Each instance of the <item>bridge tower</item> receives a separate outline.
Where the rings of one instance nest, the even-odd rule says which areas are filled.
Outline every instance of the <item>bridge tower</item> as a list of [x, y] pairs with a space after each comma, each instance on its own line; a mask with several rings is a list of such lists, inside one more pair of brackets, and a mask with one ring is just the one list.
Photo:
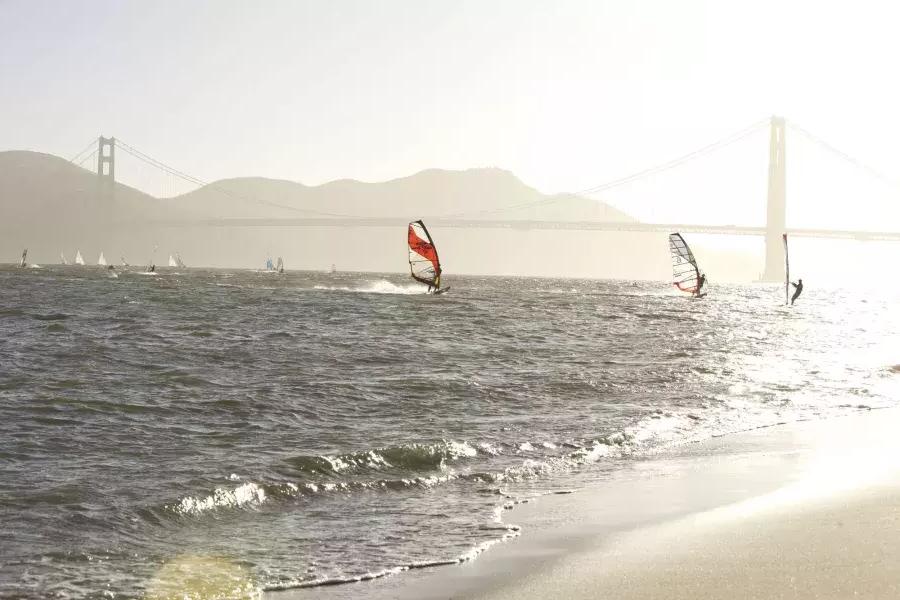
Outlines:
[[770, 123], [770, 147], [768, 179], [767, 213], [765, 243], [766, 247], [765, 258], [765, 267], [762, 277], [762, 281], [783, 281], [785, 275], [782, 236], [786, 227], [786, 195], [785, 136], [786, 130], [784, 118], [773, 116]]
[[103, 199], [111, 199], [113, 195], [115, 187], [115, 137], [107, 138], [100, 136], [98, 140], [99, 144], [98, 153], [97, 171], [100, 196]]

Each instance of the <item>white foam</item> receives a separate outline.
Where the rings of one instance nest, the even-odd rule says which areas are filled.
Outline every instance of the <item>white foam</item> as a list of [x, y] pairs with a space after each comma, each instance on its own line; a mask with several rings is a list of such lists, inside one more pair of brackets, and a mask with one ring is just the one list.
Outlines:
[[234, 508], [262, 504], [266, 499], [265, 490], [252, 482], [248, 482], [233, 489], [217, 488], [212, 495], [200, 498], [188, 496], [182, 499], [175, 508], [176, 512], [183, 514], [198, 514], [221, 507], [230, 507]]
[[404, 295], [422, 295], [427, 293], [427, 287], [416, 284], [398, 285], [386, 280], [380, 280], [373, 282], [366, 282], [357, 287], [316, 285], [312, 289], [330, 291], [340, 291], [356, 293], [387, 294]]

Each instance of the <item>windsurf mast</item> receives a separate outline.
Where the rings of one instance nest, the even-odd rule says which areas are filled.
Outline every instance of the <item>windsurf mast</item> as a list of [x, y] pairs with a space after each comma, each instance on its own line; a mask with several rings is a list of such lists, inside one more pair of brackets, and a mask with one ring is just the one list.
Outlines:
[[700, 271], [694, 256], [681, 234], [676, 232], [669, 235], [669, 242], [673, 272], [673, 284], [680, 290], [689, 293], [695, 294], [699, 293]]
[[785, 232], [782, 237], [783, 237], [785, 264], [785, 301], [786, 305], [790, 305], [790, 274], [789, 265], [788, 242], [788, 238]]
[[418, 220], [409, 223], [408, 230], [408, 255], [412, 279], [436, 289], [440, 289], [441, 267], [437, 251], [431, 236], [422, 220]]

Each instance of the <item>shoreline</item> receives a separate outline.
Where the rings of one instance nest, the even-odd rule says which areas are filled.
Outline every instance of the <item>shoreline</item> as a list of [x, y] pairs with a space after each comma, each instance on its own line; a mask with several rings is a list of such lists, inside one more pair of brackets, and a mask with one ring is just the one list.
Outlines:
[[[849, 591], [823, 575], [842, 572], [835, 565], [837, 545], [857, 551], [838, 555], [860, 557], [852, 563], [856, 577], [843, 573], [843, 580], [855, 586], [867, 582], [867, 597], [900, 598], [900, 561], [881, 563], [883, 569], [859, 574], [873, 564], [859, 538], [878, 539], [881, 555], [900, 558], [900, 540], [890, 543], [900, 522], [900, 460], [900, 439], [892, 439], [900, 426], [900, 409], [885, 409], [837, 418], [796, 422], [722, 436], [674, 448], [638, 460], [611, 475], [604, 484], [570, 493], [545, 495], [505, 513], [504, 523], [521, 526], [522, 535], [492, 548], [474, 560], [437, 568], [418, 569], [358, 583], [265, 593], [266, 600], [343, 599], [486, 599], [566, 597], [690, 598], [703, 597], [845, 598]], [[795, 579], [779, 579], [787, 572], [804, 574], [811, 582], [804, 586]], [[773, 563], [763, 557], [785, 554], [799, 558]], [[832, 522], [845, 523], [839, 531], [824, 525]], [[806, 543], [818, 549], [798, 552]], [[815, 581], [829, 582], [830, 587], [814, 586]], [[879, 530], [873, 523], [894, 523]], [[828, 588], [841, 592], [829, 597]]]

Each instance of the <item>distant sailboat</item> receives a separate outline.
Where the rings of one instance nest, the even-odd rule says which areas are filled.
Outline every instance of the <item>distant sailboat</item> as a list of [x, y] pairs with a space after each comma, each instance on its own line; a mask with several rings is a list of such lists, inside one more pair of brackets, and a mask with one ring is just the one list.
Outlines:
[[669, 242], [673, 271], [673, 285], [681, 291], [689, 293], [699, 297], [705, 295], [701, 289], [705, 280], [705, 276], [701, 274], [696, 259], [680, 233], [672, 233], [669, 237]]
[[69, 263], [64, 255], [63, 251], [62, 253], [61, 251], [60, 256], [61, 264], [64, 265], [69, 265]]
[[182, 268], [186, 268], [186, 266], [178, 252], [176, 252], [175, 255], [175, 260], [177, 267]]
[[26, 247], [23, 251], [19, 265], [20, 268], [23, 268], [27, 266], [27, 264], [26, 259], [28, 250]]
[[84, 260], [80, 252], [80, 250], [76, 250], [76, 255], [74, 261], [76, 265], [79, 265], [84, 266], [85, 264]]
[[168, 261], [168, 266], [171, 267], [177, 267], [178, 265], [173, 256], [170, 253]]
[[436, 248], [430, 235], [422, 220], [417, 220], [408, 224], [408, 256], [412, 278], [421, 283], [428, 285], [428, 293], [443, 294], [449, 287], [441, 288], [441, 278], [442, 270]]
[[336, 265], [334, 264], [331, 265], [331, 270], [330, 272], [332, 275], [337, 273]]
[[126, 261], [123, 255], [121, 258], [121, 264], [123, 267], [127, 267], [130, 266]]
[[266, 261], [266, 271], [274, 271], [274, 265], [271, 257], [268, 257]]
[[101, 251], [97, 264], [100, 266], [107, 266], [108, 264], [106, 260], [103, 252]]
[[279, 256], [277, 260], [276, 269], [277, 273], [283, 273], [284, 271], [283, 261], [282, 257]]

